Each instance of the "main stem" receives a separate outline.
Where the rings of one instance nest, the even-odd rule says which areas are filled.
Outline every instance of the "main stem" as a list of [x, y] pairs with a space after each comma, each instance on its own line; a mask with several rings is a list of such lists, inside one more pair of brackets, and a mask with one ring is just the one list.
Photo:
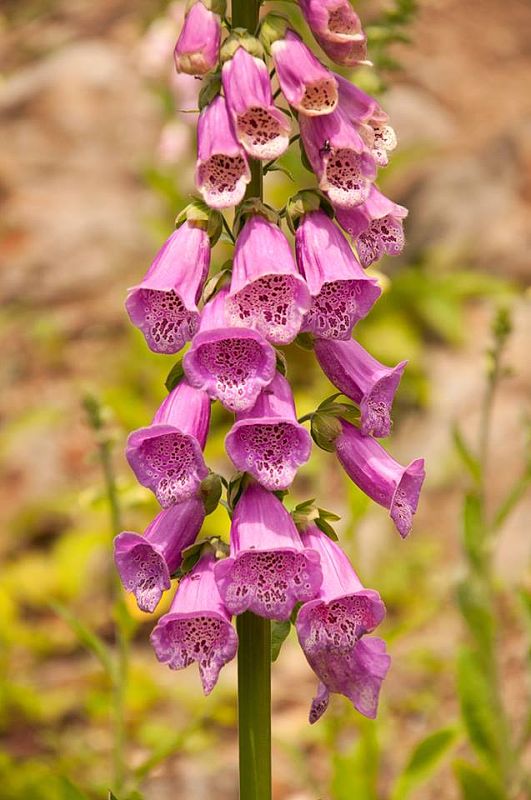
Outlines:
[[[238, 653], [238, 724], [239, 748], [240, 800], [271, 800], [272, 794], [271, 767], [271, 624], [269, 620], [257, 616], [249, 611], [237, 617], [237, 628], [239, 640]], [[253, 35], [256, 31], [259, 19], [260, 0], [232, 0], [232, 27], [246, 28]], [[246, 192], [246, 198], [256, 197], [263, 199], [262, 163], [254, 160], [251, 164], [251, 179]]]

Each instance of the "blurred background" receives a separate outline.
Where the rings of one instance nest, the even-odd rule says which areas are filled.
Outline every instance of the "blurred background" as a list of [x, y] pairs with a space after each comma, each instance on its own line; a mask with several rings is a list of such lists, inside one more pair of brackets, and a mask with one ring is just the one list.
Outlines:
[[[111, 554], [112, 529], [142, 530], [156, 511], [150, 494], [135, 483], [122, 454], [127, 431], [147, 423], [164, 394], [164, 380], [176, 358], [152, 355], [122, 309], [125, 290], [140, 279], [193, 189], [195, 113], [175, 113], [195, 109], [199, 82], [173, 74], [171, 55], [185, 5], [149, 0], [3, 0], [0, 9], [0, 200], [1, 392], [0, 475], [0, 797], [4, 800], [96, 800], [113, 790], [117, 800], [236, 797], [235, 664], [228, 665], [211, 697], [203, 699], [194, 667], [176, 674], [157, 663], [147, 640], [154, 621], [117, 593]], [[306, 719], [316, 682], [291, 634], [273, 669], [274, 800], [454, 800], [525, 800], [529, 795], [529, 590], [531, 307], [528, 285], [531, 274], [531, 94], [529, 89], [531, 6], [527, 0], [423, 0], [357, 4], [370, 32], [375, 70], [356, 73], [363, 88], [378, 92], [400, 139], [381, 187], [409, 210], [406, 255], [377, 265], [388, 278], [386, 294], [357, 332], [365, 347], [387, 364], [410, 359], [396, 405], [391, 451], [401, 461], [426, 457], [427, 481], [411, 538], [401, 543], [385, 513], [348, 485], [331, 455], [319, 450], [295, 482], [291, 504], [313, 497], [342, 516], [336, 528], [365, 583], [381, 592], [389, 612], [382, 632], [393, 658], [377, 723], [366, 722], [339, 696], [320, 723], [310, 728]], [[286, 351], [300, 414], [309, 412], [332, 390], [315, 366], [312, 354], [290, 346]], [[313, 183], [294, 148], [281, 161], [296, 180], [275, 172], [268, 179], [266, 200], [280, 207], [295, 188]], [[231, 474], [222, 449], [230, 415], [216, 407], [206, 461], [217, 471]], [[221, 508], [206, 520], [205, 533], [226, 535], [226, 514]], [[116, 651], [117, 629], [129, 652], [127, 670]], [[221, 266], [229, 251], [219, 243], [215, 263]], [[295, 15], [293, 4], [274, 3], [274, 7]]]

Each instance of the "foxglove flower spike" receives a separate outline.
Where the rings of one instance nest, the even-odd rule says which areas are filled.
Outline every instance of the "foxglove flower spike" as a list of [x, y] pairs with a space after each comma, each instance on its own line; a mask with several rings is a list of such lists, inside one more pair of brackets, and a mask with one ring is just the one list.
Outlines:
[[247, 411], [238, 413], [236, 422], [226, 438], [226, 446], [227, 452], [238, 470], [248, 472], [266, 488], [272, 491], [286, 489], [291, 484], [299, 467], [309, 459], [311, 451], [311, 439], [307, 430], [297, 422], [293, 397], [288, 381], [281, 374], [277, 373], [269, 386], [262, 391], [253, 407]]
[[217, 562], [215, 573], [221, 595], [228, 609], [234, 614], [240, 614], [247, 610], [264, 617], [279, 620], [288, 619], [296, 603], [312, 599], [316, 594], [322, 579], [318, 553], [303, 546], [292, 519], [277, 497], [257, 484], [251, 484], [245, 489], [236, 506], [231, 527], [230, 546], [230, 557]]
[[352, 340], [337, 342], [318, 338], [313, 346], [320, 366], [327, 377], [336, 388], [360, 406], [362, 433], [380, 438], [388, 436], [391, 431], [391, 411], [393, 399], [408, 361], [402, 361], [395, 368], [386, 367], [371, 356], [358, 342]]
[[237, 635], [231, 623], [229, 614], [219, 594], [214, 576], [215, 557], [213, 553], [205, 553], [193, 570], [182, 578], [169, 611], [161, 618], [151, 634], [151, 641], [158, 660], [175, 670], [183, 669], [195, 661], [198, 665], [204, 694], [208, 695], [216, 684], [221, 668], [236, 655], [237, 647]]
[[209, 474], [202, 453], [205, 444], [210, 420], [210, 402], [207, 394], [190, 386], [186, 381], [181, 381], [167, 397], [158, 410], [151, 425], [132, 432], [127, 440], [126, 457], [139, 482], [153, 491], [162, 507], [166, 508], [176, 503], [182, 502], [196, 493], [202, 480]]
[[323, 211], [319, 210], [304, 215], [297, 228], [295, 236], [297, 264], [306, 281], [312, 297], [312, 305], [304, 320], [301, 330], [322, 338], [341, 339], [349, 338], [356, 323], [367, 315], [381, 293], [377, 280], [366, 275], [357, 260], [348, 242], [332, 220]]
[[227, 304], [228, 319], [231, 325], [254, 328], [273, 344], [285, 344], [291, 342], [299, 332], [303, 318], [309, 309], [311, 301], [307, 285], [298, 272], [288, 241], [279, 228], [259, 215], [255, 215], [246, 222], [237, 240], [234, 255], [232, 279]]
[[231, 411], [238, 412], [244, 411], [252, 407], [261, 391], [270, 383], [274, 376], [276, 359], [274, 350], [257, 330], [229, 326], [225, 309], [228, 292], [228, 288], [222, 288], [207, 304], [202, 312], [199, 330], [193, 341], [192, 346], [183, 359], [184, 370], [191, 385], [207, 392], [212, 399], [219, 399], [222, 404]]
[[394, 460], [374, 438], [365, 435], [355, 426], [341, 419], [342, 432], [335, 441], [337, 456], [343, 468], [356, 485], [373, 500], [388, 509], [390, 516], [402, 538], [407, 537], [411, 530], [414, 515], [417, 509], [420, 492], [425, 476], [423, 459], [416, 459], [405, 468]]
[[234, 128], [237, 137], [249, 155], [254, 158], [264, 160], [277, 159], [288, 147], [291, 126], [287, 117], [273, 105], [273, 101], [268, 70], [266, 64], [260, 59], [249, 54], [243, 47], [239, 47], [232, 58], [222, 66], [222, 80], [228, 109], [232, 116]]
[[201, 227], [186, 220], [169, 238], [159, 251], [141, 283], [129, 289], [126, 306], [130, 319], [143, 333], [150, 349], [155, 352], [170, 354], [178, 352], [193, 336], [199, 327], [199, 312], [197, 305], [210, 265], [210, 246], [207, 232]]
[[224, 98], [218, 95], [200, 114], [198, 124], [198, 156], [195, 177], [196, 185], [206, 203], [213, 208], [225, 208], [240, 203], [244, 196], [246, 187], [250, 180], [251, 175], [246, 155], [234, 134]]
[[153, 612], [161, 599], [163, 592], [171, 587], [171, 576], [182, 562], [181, 552], [194, 542], [203, 523], [205, 512], [202, 501], [194, 497], [182, 503], [161, 511], [150, 524], [143, 535], [127, 531], [121, 533], [114, 539], [114, 552], [115, 562], [124, 588], [134, 593], [139, 609], [146, 612]]
[[174, 58], [177, 71], [201, 77], [214, 68], [218, 62], [221, 36], [221, 21], [218, 15], [207, 9], [201, 0], [197, 0], [186, 14], [182, 30], [175, 47]]

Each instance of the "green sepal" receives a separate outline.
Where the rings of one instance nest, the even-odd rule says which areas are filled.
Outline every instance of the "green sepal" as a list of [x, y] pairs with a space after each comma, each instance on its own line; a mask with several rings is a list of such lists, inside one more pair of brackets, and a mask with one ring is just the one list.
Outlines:
[[230, 34], [223, 43], [220, 49], [220, 60], [222, 64], [231, 59], [240, 47], [244, 49], [251, 55], [262, 60], [265, 54], [262, 44], [258, 39], [250, 34], [246, 28], [234, 28]]
[[271, 661], [274, 662], [278, 659], [282, 645], [289, 635], [291, 628], [291, 624], [289, 620], [283, 621], [279, 621], [273, 620], [271, 626]]
[[272, 224], [278, 225], [280, 221], [280, 217], [277, 211], [270, 206], [264, 203], [258, 198], [254, 197], [244, 201], [237, 207], [235, 215], [233, 229], [235, 236], [238, 236], [246, 221], [251, 217], [255, 215], [259, 215], [263, 217]]
[[286, 32], [289, 27], [289, 21], [286, 16], [271, 12], [263, 18], [260, 27], [258, 37], [267, 54], [271, 56], [271, 46], [274, 42], [285, 38]]
[[190, 572], [196, 565], [203, 554], [207, 552], [212, 552], [216, 559], [226, 558], [229, 553], [229, 546], [220, 537], [212, 536], [198, 541], [186, 548], [182, 552], [182, 561], [180, 566], [170, 577], [180, 579]]
[[182, 363], [182, 359], [179, 359], [173, 366], [168, 374], [165, 382], [165, 386], [168, 392], [172, 392], [184, 377], [184, 371]]
[[179, 213], [175, 221], [176, 228], [180, 227], [184, 222], [188, 221], [192, 226], [201, 228], [205, 230], [210, 240], [211, 246], [215, 245], [221, 235], [223, 228], [223, 218], [221, 213], [215, 209], [211, 209], [208, 205], [198, 198], [194, 198], [194, 200]]
[[221, 476], [211, 471], [208, 476], [200, 483], [200, 494], [205, 510], [206, 515], [213, 513], [216, 509], [221, 498], [223, 485], [222, 484]]
[[286, 357], [283, 351], [275, 348], [276, 362], [276, 369], [279, 373], [285, 377], [287, 377], [288, 373], [288, 366]]
[[305, 214], [319, 210], [323, 210], [332, 220], [334, 217], [334, 210], [332, 205], [326, 196], [320, 191], [316, 189], [305, 189], [298, 192], [289, 199], [286, 205], [286, 209], [285, 216], [290, 229], [294, 234], [301, 219]]
[[313, 351], [314, 347], [315, 337], [310, 333], [299, 333], [295, 340], [295, 344], [302, 349], [309, 351]]
[[211, 103], [221, 92], [221, 74], [219, 71], [207, 76], [203, 79], [203, 84], [198, 97], [198, 109], [201, 111]]
[[232, 260], [227, 260], [220, 270], [207, 281], [203, 290], [202, 297], [203, 302], [206, 303], [214, 297], [214, 295], [224, 287], [230, 283], [232, 271]]
[[318, 447], [328, 452], [335, 452], [335, 442], [341, 433], [342, 429], [341, 425], [336, 416], [328, 413], [316, 412], [311, 419], [311, 434], [312, 438]]

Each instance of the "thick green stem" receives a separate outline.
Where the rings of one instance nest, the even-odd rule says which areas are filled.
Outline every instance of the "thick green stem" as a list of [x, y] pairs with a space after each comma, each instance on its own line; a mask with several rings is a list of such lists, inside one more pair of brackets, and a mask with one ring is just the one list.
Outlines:
[[[240, 800], [272, 800], [271, 765], [271, 622], [247, 611], [236, 620], [239, 640], [238, 655], [238, 722], [239, 744]], [[253, 35], [257, 30], [261, 0], [232, 0], [232, 26], [246, 28]], [[261, 163], [254, 160], [251, 164], [251, 179], [246, 192], [246, 198], [256, 197], [263, 199], [263, 176]]]
[[237, 618], [237, 627], [239, 640], [238, 657], [238, 699], [240, 800], [271, 800], [272, 793], [271, 782], [271, 691], [270, 687], [271, 669], [271, 630], [270, 621], [247, 612]]

